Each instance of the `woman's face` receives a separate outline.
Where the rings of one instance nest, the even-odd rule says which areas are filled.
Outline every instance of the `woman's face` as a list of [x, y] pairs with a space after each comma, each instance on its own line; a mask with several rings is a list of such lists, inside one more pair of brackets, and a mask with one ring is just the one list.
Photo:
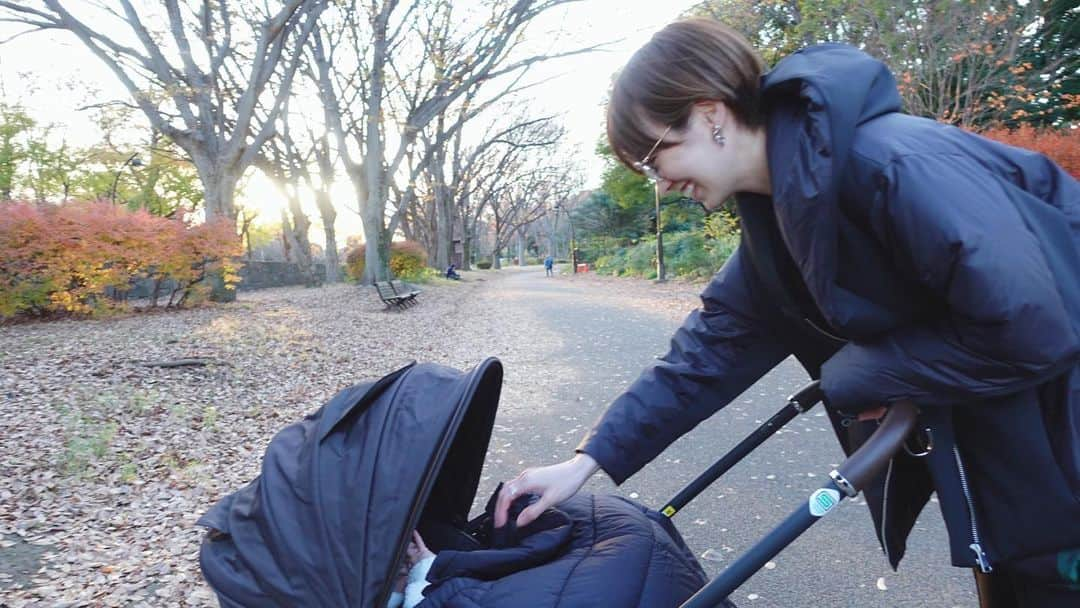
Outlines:
[[[702, 203], [707, 209], [714, 210], [736, 191], [731, 139], [734, 134], [724, 129], [728, 141], [722, 146], [716, 142], [713, 136], [713, 125], [726, 123], [717, 121], [728, 115], [721, 104], [696, 104], [684, 129], [671, 129], [665, 136], [650, 160], [662, 179], [659, 183], [662, 195], [671, 192], [679, 192]], [[659, 138], [668, 126], [647, 123], [647, 128]]]

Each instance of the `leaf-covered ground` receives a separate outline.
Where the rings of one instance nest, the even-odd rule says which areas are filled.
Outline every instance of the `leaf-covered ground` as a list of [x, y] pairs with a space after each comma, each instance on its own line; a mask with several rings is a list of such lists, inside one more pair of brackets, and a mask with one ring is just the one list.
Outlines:
[[[236, 303], [178, 312], [143, 314], [104, 320], [36, 323], [0, 328], [0, 572], [0, 606], [216, 606], [198, 570], [197, 554], [202, 532], [194, 522], [218, 497], [241, 487], [257, 474], [262, 452], [273, 433], [321, 405], [341, 388], [388, 372], [412, 359], [434, 361], [464, 369], [493, 354], [508, 364], [503, 398], [523, 407], [545, 397], [532, 380], [544, 373], [546, 344], [557, 338], [538, 334], [512, 308], [500, 305], [498, 273], [470, 273], [462, 283], [425, 286], [420, 305], [403, 312], [385, 311], [371, 289], [341, 284], [318, 289], [287, 288], [241, 293]], [[698, 286], [676, 283], [663, 286], [591, 276], [553, 278], [594, 283], [597, 290], [626, 294], [628, 304], [680, 317], [694, 304]], [[204, 359], [205, 365], [173, 367], [146, 365], [184, 359]], [[493, 475], [516, 474], [517, 463], [508, 463]]]

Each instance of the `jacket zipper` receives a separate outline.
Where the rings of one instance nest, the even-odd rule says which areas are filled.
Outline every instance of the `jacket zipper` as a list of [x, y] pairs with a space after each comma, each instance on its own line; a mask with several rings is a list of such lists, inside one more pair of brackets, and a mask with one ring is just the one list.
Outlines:
[[833, 340], [843, 343], [847, 343], [848, 340], [840, 337], [823, 329], [816, 324], [810, 319], [808, 317], [804, 317], [804, 321], [820, 333]]
[[886, 537], [887, 507], [891, 477], [893, 470], [893, 459], [890, 458], [886, 474], [882, 502], [881, 522], [880, 529], [882, 546], [888, 563], [892, 564], [888, 541]]
[[[886, 531], [889, 490], [893, 468], [894, 460], [890, 458], [885, 478], [882, 503], [880, 533], [881, 543], [887, 562], [891, 564], [891, 553], [889, 549], [889, 543], [886, 536]], [[819, 333], [835, 341], [846, 344], [850, 341], [840, 337], [822, 328], [816, 324], [808, 317], [804, 317], [804, 321]], [[854, 417], [845, 417], [842, 421], [842, 426], [848, 427], [855, 419]]]
[[990, 573], [993, 569], [988, 559], [981, 546], [981, 542], [975, 515], [974, 503], [970, 492], [965, 469], [963, 464], [958, 446], [954, 445], [953, 450], [958, 470], [961, 487], [968, 507], [973, 542], [968, 547], [974, 552], [976, 562], [980, 570], [984, 573]]

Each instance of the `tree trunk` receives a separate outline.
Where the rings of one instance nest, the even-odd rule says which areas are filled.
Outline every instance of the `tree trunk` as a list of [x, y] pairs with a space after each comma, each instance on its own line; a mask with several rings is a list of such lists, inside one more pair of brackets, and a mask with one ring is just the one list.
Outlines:
[[323, 224], [326, 244], [325, 251], [325, 262], [326, 266], [325, 281], [329, 283], [335, 283], [340, 281], [340, 264], [337, 251], [335, 226], [336, 214], [329, 192], [324, 188], [318, 188], [316, 192], [316, 201]]
[[411, 217], [404, 217], [400, 223], [400, 227], [405, 239], [409, 241], [415, 241], [419, 242], [416, 229], [414, 227], [415, 219]]
[[[236, 222], [236, 210], [234, 204], [235, 189], [239, 176], [236, 164], [226, 165], [206, 156], [193, 154], [189, 150], [204, 188], [204, 205], [205, 217], [207, 221], [220, 220]], [[225, 283], [223, 272], [219, 271], [209, 275], [205, 278], [211, 286], [210, 300], [214, 302], [235, 302], [236, 294], [235, 288], [228, 288]]]
[[292, 261], [293, 257], [292, 252], [295, 247], [292, 225], [288, 213], [283, 208], [280, 212], [281, 216], [281, 235], [283, 250], [284, 261], [287, 263]]
[[294, 190], [287, 195], [293, 220], [292, 227], [290, 232], [291, 240], [294, 249], [296, 262], [301, 275], [304, 279], [305, 286], [310, 287], [319, 286], [322, 282], [321, 277], [317, 277], [312, 258], [309, 236], [310, 221], [302, 211], [299, 200]]
[[472, 248], [472, 240], [467, 232], [463, 231], [462, 240], [463, 249], [462, 262], [462, 270], [471, 270]]
[[[445, 146], [439, 146], [434, 149], [429, 165], [432, 181], [436, 219], [435, 248], [434, 262], [436, 268], [443, 269], [447, 268], [451, 259], [453, 223], [451, 206], [455, 203], [446, 183], [445, 170], [446, 159]], [[436, 129], [439, 134], [444, 133], [444, 117], [441, 113], [436, 122]]]
[[364, 284], [388, 280], [388, 271], [390, 236], [385, 234], [385, 214], [388, 190], [385, 173], [385, 142], [382, 138], [385, 66], [388, 58], [387, 23], [389, 13], [381, 13], [374, 19], [373, 28], [371, 72], [365, 103], [364, 151], [363, 172], [366, 197], [361, 198], [361, 214], [366, 243], [365, 256]]
[[204, 189], [204, 204], [206, 220], [221, 218], [233, 220], [237, 217], [234, 202], [235, 188], [239, 177], [236, 166], [229, 167], [223, 166], [218, 160], [204, 157], [194, 157], [195, 165]]
[[365, 265], [362, 283], [369, 286], [376, 281], [385, 281], [389, 279], [389, 271], [388, 267], [391, 236], [386, 233], [383, 214], [385, 209], [383, 204], [372, 204], [370, 198], [378, 195], [373, 189], [363, 209], [361, 217], [365, 239]]
[[420, 241], [428, 255], [428, 264], [434, 267], [438, 268], [438, 244], [438, 223], [436, 202], [434, 197], [425, 197], [425, 201], [423, 205], [423, 221], [416, 223], [420, 229]]
[[471, 216], [468, 204], [469, 200], [467, 196], [463, 199], [458, 201], [455, 207], [455, 213], [461, 226], [460, 235], [462, 246], [462, 268], [466, 270], [470, 270], [472, 261], [472, 235], [473, 231], [469, 224], [469, 220]]
[[525, 250], [524, 246], [525, 240], [523, 227], [517, 230], [517, 250], [518, 266], [520, 267], [525, 265]]
[[450, 207], [452, 203], [448, 190], [444, 184], [440, 183], [435, 188], [435, 199], [437, 215], [436, 258], [436, 268], [443, 269], [448, 266], [451, 258], [453, 225]]

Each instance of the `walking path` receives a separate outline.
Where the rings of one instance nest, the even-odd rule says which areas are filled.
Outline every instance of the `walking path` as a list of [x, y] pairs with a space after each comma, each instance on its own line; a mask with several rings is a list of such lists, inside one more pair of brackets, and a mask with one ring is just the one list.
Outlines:
[[[666, 352], [668, 340], [688, 311], [700, 303], [696, 296], [703, 285], [670, 284], [659, 286], [646, 282], [585, 275], [545, 278], [542, 268], [505, 271], [482, 299], [492, 334], [503, 336], [501, 357], [507, 369], [506, 386], [481, 497], [486, 497], [493, 484], [516, 475], [523, 466], [536, 466], [564, 460], [605, 407], [656, 357]], [[945, 533], [936, 502], [928, 504], [909, 541], [908, 555], [897, 574], [890, 569], [878, 545], [865, 501], [857, 498], [820, 522], [742, 587], [732, 599], [741, 606], [780, 607], [825, 606], [878, 607], [977, 606], [969, 571], [950, 567]], [[793, 421], [677, 515], [674, 522], [712, 577], [808, 498], [843, 457], [821, 407]], [[739, 440], [787, 403], [785, 398], [809, 380], [800, 366], [790, 358], [722, 411], [690, 433], [618, 489], [601, 473], [588, 486], [591, 491], [620, 493], [657, 509]]]

